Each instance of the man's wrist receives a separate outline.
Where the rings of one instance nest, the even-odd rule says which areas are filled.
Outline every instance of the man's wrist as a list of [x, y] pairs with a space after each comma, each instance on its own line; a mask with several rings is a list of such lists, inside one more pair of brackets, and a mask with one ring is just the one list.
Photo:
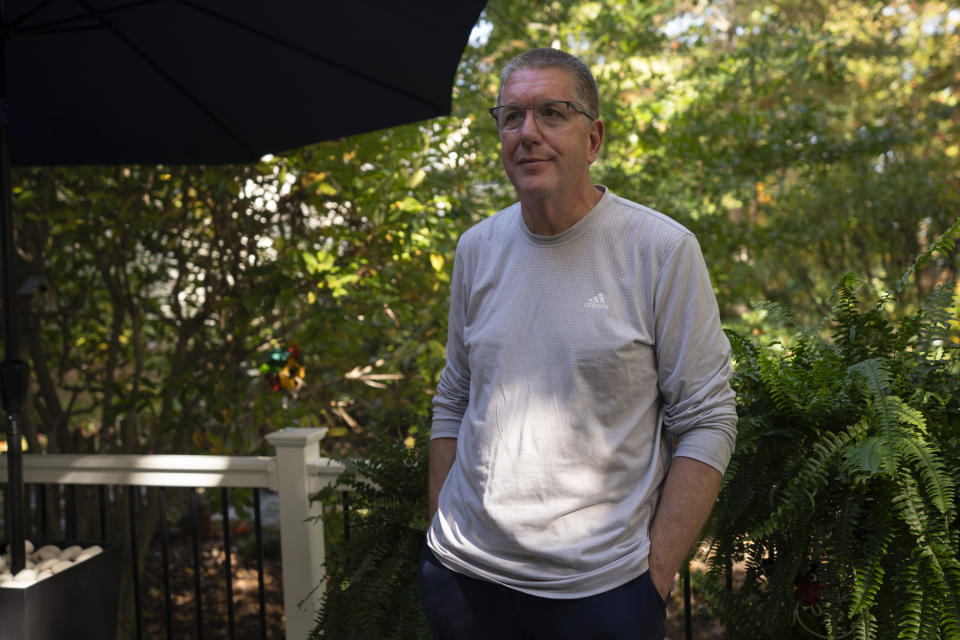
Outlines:
[[662, 563], [662, 559], [655, 548], [655, 545], [651, 545], [651, 549], [648, 558], [648, 568], [650, 575], [651, 581], [665, 602], [673, 584], [674, 578], [676, 571], [672, 571]]

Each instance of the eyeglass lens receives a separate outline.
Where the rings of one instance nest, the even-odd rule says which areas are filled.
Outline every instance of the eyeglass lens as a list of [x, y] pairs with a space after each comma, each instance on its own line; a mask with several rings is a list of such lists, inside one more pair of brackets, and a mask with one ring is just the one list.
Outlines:
[[563, 101], [542, 101], [530, 107], [525, 107], [517, 105], [505, 105], [496, 109], [497, 113], [496, 121], [500, 131], [512, 131], [520, 128], [525, 118], [526, 109], [533, 109], [535, 119], [545, 126], [553, 128], [561, 126], [569, 120], [570, 109], [567, 103]]

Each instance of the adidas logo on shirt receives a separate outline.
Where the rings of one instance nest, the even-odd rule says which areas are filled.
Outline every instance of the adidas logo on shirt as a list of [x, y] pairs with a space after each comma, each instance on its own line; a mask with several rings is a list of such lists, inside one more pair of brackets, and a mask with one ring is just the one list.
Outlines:
[[609, 308], [603, 293], [599, 293], [592, 297], [585, 302], [584, 306], [589, 309], [603, 310], [607, 310]]

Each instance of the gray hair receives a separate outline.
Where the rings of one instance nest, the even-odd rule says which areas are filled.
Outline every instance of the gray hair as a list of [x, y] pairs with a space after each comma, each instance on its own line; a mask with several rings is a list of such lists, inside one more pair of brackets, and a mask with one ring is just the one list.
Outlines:
[[497, 99], [497, 105], [502, 104], [503, 88], [509, 78], [513, 73], [522, 69], [537, 68], [557, 68], [569, 71], [574, 77], [574, 98], [594, 119], [599, 118], [599, 98], [597, 85], [594, 76], [586, 65], [580, 60], [574, 56], [561, 50], [549, 48], [537, 48], [522, 53], [511, 60], [504, 68], [501, 74], [501, 81]]

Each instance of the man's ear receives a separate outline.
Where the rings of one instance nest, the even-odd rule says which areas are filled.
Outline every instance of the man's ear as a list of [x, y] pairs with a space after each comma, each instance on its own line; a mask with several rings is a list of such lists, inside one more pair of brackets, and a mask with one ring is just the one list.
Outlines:
[[597, 159], [604, 137], [605, 132], [604, 123], [600, 120], [594, 120], [591, 124], [589, 135], [588, 162], [590, 165]]

